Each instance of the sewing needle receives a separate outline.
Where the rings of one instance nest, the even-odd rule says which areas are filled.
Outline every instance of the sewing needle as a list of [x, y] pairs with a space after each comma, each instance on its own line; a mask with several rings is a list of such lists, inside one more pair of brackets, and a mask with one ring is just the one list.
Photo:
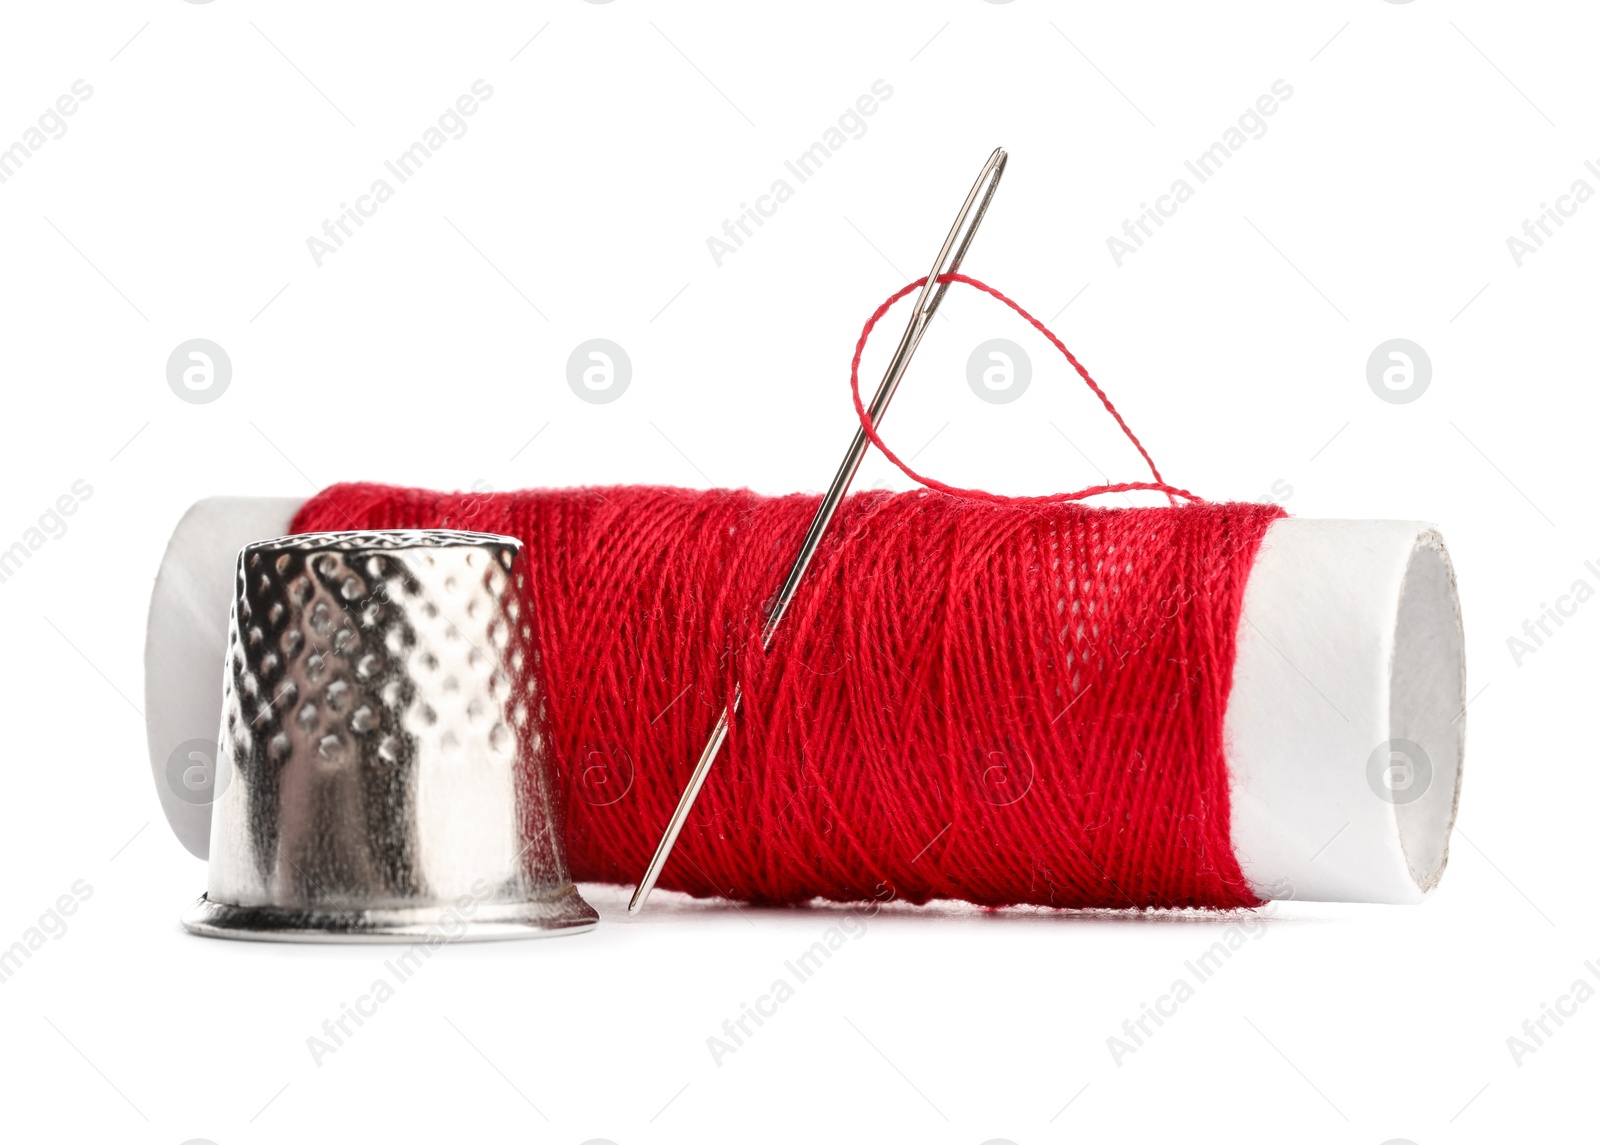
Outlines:
[[[892, 359], [867, 411], [875, 429], [884, 414], [949, 284], [938, 281], [942, 275], [957, 271], [988, 208], [1006, 165], [1007, 153], [998, 147], [986, 161], [943, 243]], [[791, 568], [773, 601], [763, 626], [762, 651], [769, 651], [779, 626], [796, 591], [862, 461], [868, 442], [863, 428], [858, 426], [849, 448], [813, 518]], [[629, 901], [629, 914], [640, 911], [651, 893], [728, 734], [732, 717], [739, 711], [743, 691], [736, 685], [704, 748], [643, 877]]]

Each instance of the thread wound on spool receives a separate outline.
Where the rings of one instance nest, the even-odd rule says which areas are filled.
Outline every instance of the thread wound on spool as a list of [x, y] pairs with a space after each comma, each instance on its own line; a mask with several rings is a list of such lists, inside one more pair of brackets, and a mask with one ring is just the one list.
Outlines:
[[644, 866], [709, 730], [737, 681], [746, 705], [659, 884], [695, 895], [766, 901], [954, 898], [985, 905], [1033, 904], [1075, 908], [1238, 907], [1258, 904], [1232, 851], [1223, 728], [1244, 588], [1262, 536], [1281, 508], [1237, 503], [1111, 509], [1037, 499], [975, 500], [928, 491], [850, 496], [798, 594], [771, 656], [760, 655], [761, 611], [818, 502], [814, 495], [765, 498], [746, 491], [627, 487], [473, 495], [354, 484], [325, 489], [298, 512], [293, 529], [454, 528], [508, 534], [525, 542], [575, 879], [629, 884]]

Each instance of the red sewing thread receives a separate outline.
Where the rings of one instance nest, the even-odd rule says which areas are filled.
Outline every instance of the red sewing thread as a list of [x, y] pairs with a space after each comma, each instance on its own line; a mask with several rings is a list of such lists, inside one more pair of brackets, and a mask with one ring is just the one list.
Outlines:
[[[1107, 485], [1049, 498], [1012, 498], [949, 487], [915, 474], [891, 453], [864, 418], [856, 375], [864, 342], [882, 315], [921, 281], [895, 294], [867, 321], [852, 364], [852, 390], [870, 437], [900, 468], [933, 490], [848, 497], [798, 593], [771, 655], [760, 653], [761, 614], [818, 502], [814, 494], [767, 498], [747, 491], [620, 487], [465, 495], [350, 483], [323, 490], [297, 513], [293, 530], [448, 527], [508, 534], [524, 540], [575, 879], [630, 884], [638, 878], [733, 683], [744, 686], [744, 708], [659, 883], [691, 894], [767, 902], [958, 899], [985, 905], [1035, 904], [1069, 908], [1238, 907], [1258, 904], [1232, 851], [1223, 727], [1244, 585], [1275, 506], [1205, 502], [1167, 483], [1095, 382], [1050, 331], [997, 291], [965, 276], [947, 275], [1006, 301], [1064, 353], [1149, 463], [1155, 481]], [[1102, 508], [1076, 502], [1096, 492], [1152, 488], [1189, 502], [1153, 508]]]

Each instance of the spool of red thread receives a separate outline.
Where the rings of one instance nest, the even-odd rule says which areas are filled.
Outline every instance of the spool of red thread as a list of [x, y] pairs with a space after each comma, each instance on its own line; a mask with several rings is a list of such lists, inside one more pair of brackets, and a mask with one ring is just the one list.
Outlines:
[[[844, 506], [770, 657], [759, 654], [760, 610], [815, 505], [814, 498], [642, 488], [467, 495], [343, 485], [307, 502], [200, 503], [178, 527], [153, 599], [147, 678], [152, 760], [205, 724], [206, 706], [186, 684], [206, 640], [201, 589], [241, 535], [317, 529], [453, 527], [512, 534], [528, 545], [558, 759], [567, 780], [569, 849], [576, 878], [628, 883], [637, 878], [721, 704], [739, 683], [746, 707], [660, 886], [767, 902], [895, 897], [1106, 908], [1250, 905], [1267, 896], [1412, 902], [1434, 886], [1443, 868], [1460, 772], [1461, 641], [1453, 578], [1437, 532], [1416, 523], [1290, 521], [1266, 506], [1194, 503], [1147, 509], [1108, 509], [963, 491], [857, 495]], [[194, 851], [202, 809], [163, 797], [175, 827]], [[170, 636], [177, 615], [194, 618], [179, 641]]]
[[739, 684], [745, 708], [659, 885], [699, 895], [761, 901], [951, 898], [988, 905], [1032, 904], [1077, 907], [1234, 907], [1256, 903], [1231, 849], [1224, 720], [1240, 606], [1257, 545], [1278, 508], [1209, 504], [1129, 510], [1042, 503], [990, 504], [937, 493], [861, 494], [846, 501], [769, 655], [760, 654], [761, 605], [815, 507], [815, 498], [631, 487], [478, 496], [342, 485], [313, 498], [295, 518], [295, 531], [322, 531], [339, 519], [378, 529], [402, 520], [538, 539], [528, 559], [557, 758], [565, 775], [568, 849], [577, 879], [629, 883], [643, 867], [725, 697]]

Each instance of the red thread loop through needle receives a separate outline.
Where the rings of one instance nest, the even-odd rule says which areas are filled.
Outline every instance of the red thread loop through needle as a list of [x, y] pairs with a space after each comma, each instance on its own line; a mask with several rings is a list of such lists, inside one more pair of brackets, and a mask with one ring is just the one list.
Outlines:
[[[1073, 492], [1049, 495], [1036, 500], [1061, 502], [1079, 500], [1100, 494], [1136, 490], [1151, 490], [1165, 493], [1170, 500], [1179, 495], [1194, 503], [1204, 500], [1193, 493], [1165, 482], [1150, 455], [1101, 388], [1060, 339], [1042, 323], [1006, 295], [983, 282], [962, 274], [953, 272], [939, 275], [939, 283], [959, 282], [974, 287], [1004, 303], [1040, 332], [1059, 351], [1098, 398], [1150, 468], [1155, 481], [1114, 483], [1092, 486]], [[909, 477], [923, 486], [958, 497], [1010, 504], [1017, 499], [983, 490], [955, 487], [916, 472], [893, 452], [873, 425], [861, 398], [859, 372], [863, 351], [873, 329], [895, 303], [927, 283], [926, 275], [895, 292], [877, 308], [867, 321], [857, 342], [852, 360], [850, 380], [853, 403], [866, 437], [888, 460]]]

